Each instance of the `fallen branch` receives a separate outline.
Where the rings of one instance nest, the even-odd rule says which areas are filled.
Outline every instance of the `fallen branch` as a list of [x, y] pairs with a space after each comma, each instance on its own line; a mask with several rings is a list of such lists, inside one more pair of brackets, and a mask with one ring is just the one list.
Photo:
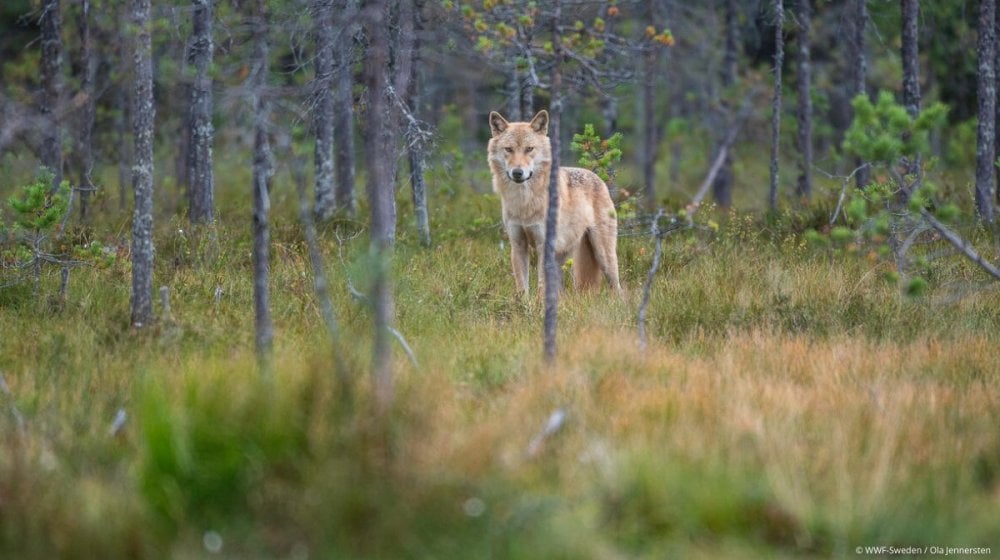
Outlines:
[[[847, 186], [851, 179], [860, 171], [869, 167], [869, 163], [865, 163], [854, 169], [850, 174], [843, 178], [842, 185], [835, 210], [828, 224], [833, 225], [840, 214], [846, 194]], [[827, 176], [832, 178], [834, 176], [824, 172]]]
[[419, 369], [419, 364], [411, 347], [401, 333], [396, 329], [388, 325], [387, 329], [396, 339], [399, 343], [408, 357], [414, 367], [415, 368]]
[[749, 113], [750, 105], [748, 96], [744, 101], [740, 112], [735, 122], [728, 132], [721, 145], [715, 159], [710, 167], [706, 177], [691, 201], [686, 207], [689, 223], [691, 222], [693, 216], [699, 208], [708, 191], [722, 167], [735, 140], [739, 129], [743, 121]]
[[932, 213], [925, 209], [921, 209], [921, 216], [950, 243], [959, 251], [976, 264], [991, 275], [995, 279], [1000, 280], [1000, 270], [993, 264], [986, 260], [964, 239], [937, 219]]

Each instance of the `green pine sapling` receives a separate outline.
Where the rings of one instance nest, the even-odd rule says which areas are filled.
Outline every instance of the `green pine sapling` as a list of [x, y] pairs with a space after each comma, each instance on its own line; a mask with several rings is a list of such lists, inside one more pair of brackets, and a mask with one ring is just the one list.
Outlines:
[[[15, 218], [10, 236], [4, 236], [5, 245], [2, 257], [5, 266], [18, 270], [31, 270], [34, 298], [39, 295], [42, 267], [46, 263], [59, 266], [66, 269], [71, 266], [82, 264], [83, 260], [72, 260], [63, 255], [52, 254], [42, 249], [52, 232], [68, 210], [70, 187], [68, 181], [63, 181], [54, 192], [51, 188], [54, 176], [48, 169], [42, 169], [34, 182], [24, 186], [7, 200]], [[95, 259], [104, 255], [104, 259], [112, 259], [98, 242], [94, 242], [86, 246], [74, 248], [75, 256], [82, 259]], [[20, 281], [16, 279], [12, 283]]]
[[856, 251], [865, 244], [873, 245], [872, 257], [894, 260], [895, 268], [885, 275], [890, 282], [902, 282], [906, 294], [913, 296], [923, 295], [928, 285], [926, 278], [907, 272], [914, 268], [926, 272], [931, 259], [944, 254], [929, 248], [943, 240], [954, 246], [966, 257], [997, 277], [996, 268], [981, 258], [971, 245], [945, 224], [955, 222], [960, 216], [960, 209], [953, 203], [942, 200], [937, 185], [923, 177], [923, 169], [917, 168], [916, 173], [907, 174], [910, 162], [931, 161], [926, 158], [929, 151], [929, 133], [944, 123], [948, 108], [939, 102], [931, 105], [914, 118], [896, 101], [891, 93], [882, 91], [874, 104], [863, 94], [853, 100], [854, 118], [845, 136], [844, 151], [865, 161], [873, 168], [873, 181], [863, 189], [853, 190], [843, 207], [843, 221], [839, 224], [840, 204], [835, 212], [828, 236], [812, 230], [806, 232], [806, 239], [818, 244], [833, 244], [837, 250]]

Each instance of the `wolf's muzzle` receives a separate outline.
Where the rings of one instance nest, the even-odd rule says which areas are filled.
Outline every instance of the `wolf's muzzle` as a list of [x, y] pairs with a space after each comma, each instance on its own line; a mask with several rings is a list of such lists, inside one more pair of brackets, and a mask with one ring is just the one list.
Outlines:
[[527, 180], [531, 177], [531, 173], [529, 172], [526, 173], [523, 169], [519, 168], [515, 168], [509, 171], [509, 176], [514, 182], [518, 183], [522, 183]]

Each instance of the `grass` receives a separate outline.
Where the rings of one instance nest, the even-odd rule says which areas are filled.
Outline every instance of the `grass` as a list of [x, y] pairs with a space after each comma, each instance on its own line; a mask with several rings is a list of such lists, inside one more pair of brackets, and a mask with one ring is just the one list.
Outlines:
[[[567, 292], [560, 306], [559, 356], [554, 369], [541, 363], [541, 305], [516, 299], [497, 225], [500, 206], [493, 196], [435, 196], [432, 211], [436, 242], [431, 250], [417, 247], [404, 195], [400, 197], [400, 239], [393, 268], [397, 324], [420, 360], [417, 370], [396, 346], [397, 401], [388, 419], [376, 418], [369, 390], [370, 312], [346, 295], [346, 278], [365, 288], [365, 237], [345, 241], [343, 266], [335, 233], [349, 234], [358, 224], [340, 223], [320, 232], [356, 393], [348, 400], [336, 381], [292, 198], [277, 196], [271, 269], [276, 340], [273, 376], [262, 377], [255, 366], [247, 203], [231, 189], [222, 193], [223, 220], [212, 230], [189, 229], [179, 217], [158, 222], [156, 283], [170, 288], [172, 315], [142, 333], [128, 329], [129, 261], [73, 271], [66, 303], [51, 298], [59, 279], [48, 276], [39, 303], [22, 287], [0, 291], [0, 365], [11, 391], [0, 403], [0, 556], [21, 558], [168, 557], [503, 558], [846, 557], [863, 545], [1000, 546], [1000, 371], [995, 350], [1000, 341], [1000, 292], [983, 289], [951, 302], [957, 284], [983, 278], [968, 264], [931, 265], [931, 296], [912, 300], [881, 279], [887, 265], [860, 255], [833, 256], [805, 245], [794, 223], [720, 214], [718, 235], [669, 237], [649, 308], [650, 348], [640, 353], [634, 321], [639, 291], [652, 256], [649, 240], [623, 237], [619, 249], [628, 298]], [[557, 408], [568, 412], [565, 426], [531, 455], [528, 444]], [[86, 233], [114, 243], [128, 232], [120, 215]], [[128, 414], [124, 429], [113, 436], [108, 430], [119, 408]], [[11, 412], [16, 408], [26, 421], [20, 432]]]

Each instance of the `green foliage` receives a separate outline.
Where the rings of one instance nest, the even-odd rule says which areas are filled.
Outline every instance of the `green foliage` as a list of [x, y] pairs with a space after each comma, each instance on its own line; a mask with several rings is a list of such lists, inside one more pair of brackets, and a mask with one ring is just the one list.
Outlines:
[[70, 188], [68, 181], [64, 181], [55, 192], [51, 192], [54, 176], [51, 171], [43, 168], [34, 182], [22, 187], [19, 194], [13, 195], [8, 199], [8, 203], [15, 213], [15, 222], [16, 226], [32, 232], [43, 233], [54, 227], [65, 214], [67, 208]]
[[594, 125], [589, 123], [584, 126], [584, 133], [574, 134], [571, 144], [571, 148], [573, 152], [579, 153], [579, 165], [594, 172], [606, 182], [610, 181], [614, 173], [614, 165], [621, 160], [622, 155], [621, 144], [623, 137], [622, 133], [617, 132], [607, 139], [602, 139], [595, 131]]
[[947, 115], [948, 107], [940, 103], [936, 103], [925, 109], [914, 119], [909, 115], [904, 107], [896, 102], [891, 92], [881, 91], [873, 105], [866, 95], [859, 95], [851, 102], [856, 115], [845, 135], [844, 146], [846, 152], [870, 162], [889, 165], [893, 164], [901, 157], [924, 153], [928, 150], [928, 137], [931, 130], [943, 124]]

